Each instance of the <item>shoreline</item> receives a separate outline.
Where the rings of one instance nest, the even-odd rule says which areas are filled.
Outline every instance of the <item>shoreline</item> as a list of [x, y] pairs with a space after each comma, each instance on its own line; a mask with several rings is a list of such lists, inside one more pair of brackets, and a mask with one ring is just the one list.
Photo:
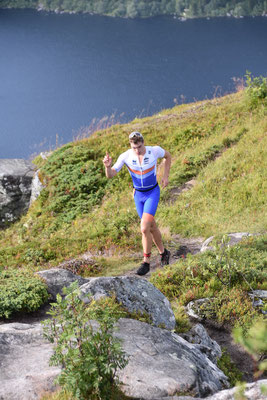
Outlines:
[[172, 19], [176, 19], [182, 22], [185, 22], [189, 20], [196, 19], [204, 19], [208, 20], [212, 19], [227, 18], [237, 19], [250, 18], [267, 17], [267, 12], [262, 14], [252, 15], [234, 15], [230, 12], [222, 15], [214, 16], [209, 15], [203, 16], [194, 16], [174, 14], [160, 14], [149, 16], [142, 17], [140, 16], [133, 17], [127, 16], [117, 16], [109, 14], [100, 14], [92, 12], [81, 11], [69, 10], [61, 10], [57, 8], [54, 10], [49, 10], [39, 6], [35, 8], [27, 7], [14, 7], [11, 6], [7, 7], [0, 7], [0, 10], [33, 10], [41, 13], [45, 13], [61, 15], [67, 14], [68, 15], [83, 15], [100, 16], [112, 18], [135, 20], [142, 19], [140, 20], [149, 19], [160, 17], [171, 17]]

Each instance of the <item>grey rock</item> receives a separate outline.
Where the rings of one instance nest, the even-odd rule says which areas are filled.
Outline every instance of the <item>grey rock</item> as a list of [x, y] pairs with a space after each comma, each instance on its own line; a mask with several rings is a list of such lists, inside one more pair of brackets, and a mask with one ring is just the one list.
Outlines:
[[43, 160], [47, 160], [49, 157], [49, 156], [53, 154], [53, 151], [47, 151], [45, 152], [41, 152], [40, 155]]
[[[227, 235], [229, 238], [230, 239], [228, 245], [231, 246], [237, 244], [245, 238], [254, 235], [247, 232], [241, 232], [239, 233], [231, 233]], [[214, 250], [214, 247], [210, 245], [214, 238], [214, 236], [212, 236], [203, 242], [200, 252], [203, 252], [207, 250]]]
[[169, 397], [170, 396], [166, 397], [162, 397], [153, 399], [154, 400], [199, 400], [201, 399], [197, 397], [187, 396], [173, 396]]
[[[129, 357], [129, 362], [125, 369], [118, 372], [118, 377], [121, 381], [123, 390], [128, 395], [146, 400], [167, 398], [171, 396], [188, 394], [196, 396], [203, 396], [211, 394], [228, 386], [228, 382], [224, 374], [194, 345], [189, 343], [177, 335], [167, 330], [154, 327], [136, 320], [122, 319], [118, 321], [114, 336], [121, 340], [123, 350]], [[48, 343], [42, 336], [42, 324], [29, 324], [11, 323], [0, 326], [0, 400], [32, 400], [39, 399], [44, 391], [51, 391], [55, 390], [54, 379], [60, 372], [60, 367], [49, 367], [49, 359], [53, 353], [52, 344]], [[97, 327], [97, 323], [93, 323], [93, 327]], [[182, 396], [181, 400], [187, 398]]]
[[80, 287], [81, 293], [81, 297], [85, 303], [92, 301], [88, 295], [92, 294], [95, 299], [105, 296], [115, 295], [116, 299], [130, 312], [139, 312], [148, 314], [151, 319], [153, 324], [157, 326], [161, 326], [171, 330], [175, 328], [175, 317], [168, 300], [156, 287], [146, 280], [135, 277], [125, 276], [119, 277], [109, 277], [91, 278], [88, 283], [85, 284]]
[[63, 287], [68, 287], [72, 282], [78, 281], [79, 286], [84, 284], [89, 281], [83, 278], [78, 275], [73, 274], [71, 271], [65, 269], [55, 268], [50, 269], [37, 272], [38, 275], [43, 278], [47, 285], [47, 291], [51, 294], [53, 299], [55, 299], [58, 293], [62, 295], [62, 291]]
[[44, 187], [44, 186], [41, 182], [39, 178], [39, 171], [41, 170], [39, 170], [35, 172], [32, 180], [31, 190], [30, 205], [39, 197], [41, 191]]
[[264, 299], [267, 299], [267, 290], [254, 290], [250, 292], [247, 294], [251, 297], [256, 297]]
[[121, 319], [118, 323], [118, 330], [114, 335], [122, 340], [123, 348], [129, 357], [129, 363], [123, 370], [119, 371], [118, 376], [123, 384], [122, 389], [126, 395], [149, 400], [177, 395], [187, 395], [203, 397], [223, 389], [229, 387], [228, 380], [221, 370], [206, 357], [198, 348], [198, 346], [189, 343], [178, 335], [167, 330], [158, 328], [139, 321], [127, 319]]
[[[249, 383], [245, 385], [244, 393], [244, 397], [241, 398], [245, 398], [248, 400], [266, 400], [266, 394], [263, 394], [261, 387], [264, 386], [267, 390], [267, 379], [263, 379], [265, 380], [257, 380], [259, 381], [253, 383]], [[206, 400], [235, 400], [238, 398], [237, 391], [238, 393], [238, 388], [234, 388], [230, 389], [221, 391], [213, 395], [206, 398]]]
[[28, 209], [30, 202], [31, 190], [31, 186], [34, 173], [34, 167], [31, 162], [21, 159], [0, 159], [0, 229], [19, 218]]
[[43, 339], [41, 324], [31, 324], [9, 323], [11, 324], [0, 325], [0, 400], [28, 400], [39, 399], [41, 394], [46, 391], [51, 391], [55, 390], [54, 380], [61, 370], [57, 367], [49, 367], [49, 360], [53, 352], [52, 346]]
[[267, 314], [267, 310], [266, 312], [263, 308], [267, 298], [267, 290], [252, 290], [252, 291], [248, 293], [248, 294], [252, 300], [253, 307], [257, 308], [259, 312], [260, 312], [265, 315]]
[[203, 320], [203, 317], [201, 315], [200, 307], [205, 304], [207, 303], [211, 303], [213, 299], [214, 298], [203, 298], [201, 299], [193, 300], [188, 303], [185, 309], [187, 314], [192, 318], [196, 320], [201, 321]]
[[207, 356], [213, 363], [217, 364], [217, 360], [222, 356], [222, 352], [220, 347], [218, 343], [214, 340], [211, 339], [203, 325], [199, 324], [194, 325], [190, 330], [184, 334], [181, 335], [184, 339], [191, 343], [195, 344], [197, 348]]

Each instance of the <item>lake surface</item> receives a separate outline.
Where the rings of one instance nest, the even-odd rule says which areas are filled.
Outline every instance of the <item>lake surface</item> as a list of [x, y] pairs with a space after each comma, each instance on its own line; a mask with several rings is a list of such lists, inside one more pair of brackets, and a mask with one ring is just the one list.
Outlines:
[[150, 115], [178, 103], [203, 99], [234, 91], [233, 77], [243, 77], [248, 69], [254, 75], [267, 75], [267, 18], [262, 17], [237, 19], [228, 18], [187, 20], [183, 22], [168, 16], [142, 20], [121, 19], [87, 15], [60, 15], [29, 10], [0, 10], [0, 158], [28, 158], [35, 154], [71, 140], [85, 130], [81, 127], [98, 125], [101, 118], [114, 114], [113, 120], [124, 122], [140, 116]]

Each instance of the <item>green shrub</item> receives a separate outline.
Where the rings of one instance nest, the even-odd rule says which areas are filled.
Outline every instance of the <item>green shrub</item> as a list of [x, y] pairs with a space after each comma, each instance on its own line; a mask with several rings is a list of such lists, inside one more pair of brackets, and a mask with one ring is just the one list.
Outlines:
[[260, 76], [258, 77], [252, 77], [251, 73], [247, 71], [246, 78], [246, 94], [251, 106], [255, 107], [260, 103], [264, 104], [262, 105], [267, 105], [267, 77]]
[[83, 143], [75, 144], [70, 143], [64, 146], [52, 154], [42, 168], [39, 174], [40, 179], [47, 186], [42, 191], [39, 200], [40, 203], [50, 215], [57, 216], [60, 223], [69, 223], [77, 217], [86, 213], [94, 206], [100, 202], [105, 192], [104, 188], [107, 184], [107, 180], [102, 171], [102, 161], [101, 163], [99, 152], [91, 149]]
[[[52, 318], [44, 322], [44, 334], [47, 339], [54, 344], [54, 348], [55, 352], [50, 361], [54, 365], [62, 365], [63, 369], [58, 378], [58, 382], [63, 388], [72, 393], [75, 398], [83, 400], [89, 399], [96, 400], [98, 399], [105, 400], [111, 399], [110, 395], [116, 386], [116, 372], [119, 368], [123, 368], [127, 363], [126, 357], [120, 346], [119, 342], [113, 338], [112, 333], [116, 320], [120, 314], [119, 309], [115, 316], [111, 314], [107, 302], [106, 304], [95, 302], [93, 306], [88, 307], [80, 300], [76, 282], [63, 292], [67, 295], [64, 299], [59, 295], [57, 295], [57, 302], [52, 304], [52, 308], [49, 313]], [[93, 319], [99, 322], [99, 329], [94, 329], [90, 322]]]
[[215, 298], [214, 298], [208, 303], [208, 307], [204, 306], [205, 307], [201, 306], [201, 311], [203, 316], [207, 318], [211, 319], [215, 318], [220, 324], [229, 324], [232, 326], [237, 325], [241, 326], [245, 329], [251, 326], [253, 319], [258, 317], [258, 312], [253, 308], [251, 300], [243, 290], [236, 288], [229, 289], [221, 290]]
[[31, 312], [36, 310], [48, 300], [48, 293], [46, 289], [46, 286], [38, 276], [35, 276], [30, 272], [19, 270], [10, 270], [12, 269], [0, 272], [0, 317], [9, 318], [13, 313], [20, 312]]

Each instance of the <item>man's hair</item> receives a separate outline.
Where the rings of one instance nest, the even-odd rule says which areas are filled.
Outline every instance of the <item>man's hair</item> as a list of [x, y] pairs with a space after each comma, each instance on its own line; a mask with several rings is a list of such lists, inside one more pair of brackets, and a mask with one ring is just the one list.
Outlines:
[[144, 143], [144, 139], [141, 133], [136, 131], [132, 132], [129, 136], [129, 140], [131, 144], [132, 143], [136, 144], [140, 142]]

